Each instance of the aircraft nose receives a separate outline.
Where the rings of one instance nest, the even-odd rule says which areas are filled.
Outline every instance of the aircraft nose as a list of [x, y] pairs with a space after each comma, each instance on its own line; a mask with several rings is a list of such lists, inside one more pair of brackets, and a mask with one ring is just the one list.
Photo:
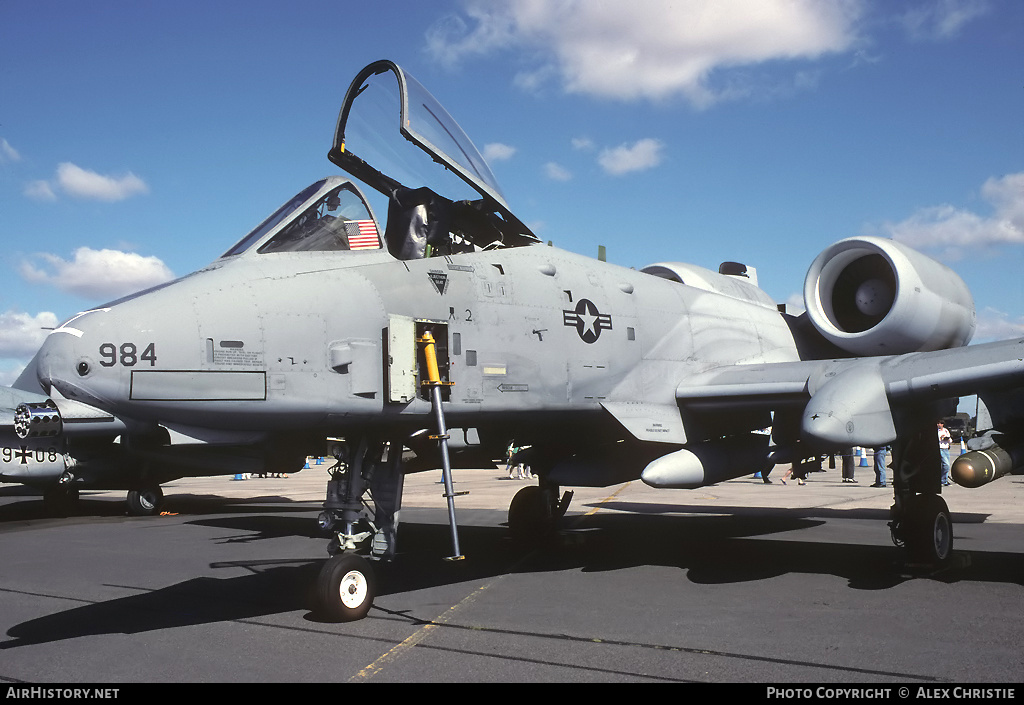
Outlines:
[[67, 362], [72, 356], [71, 349], [73, 341], [64, 336], [56, 335], [51, 332], [42, 345], [37, 360], [37, 376], [40, 383], [49, 393], [55, 382], [61, 380], [61, 372], [66, 366]]
[[94, 403], [98, 400], [88, 390], [84, 382], [92, 370], [92, 364], [85, 352], [84, 341], [90, 322], [85, 318], [91, 314], [98, 314], [102, 311], [88, 311], [72, 318], [51, 332], [45, 340], [37, 358], [37, 377], [40, 383], [50, 394], [53, 387], [67, 398], [82, 401], [86, 403]]

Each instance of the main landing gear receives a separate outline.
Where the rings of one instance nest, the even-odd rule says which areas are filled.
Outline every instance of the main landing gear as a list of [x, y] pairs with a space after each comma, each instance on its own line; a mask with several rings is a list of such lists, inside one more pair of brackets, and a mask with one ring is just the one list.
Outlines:
[[129, 490], [127, 494], [127, 502], [128, 514], [132, 516], [153, 516], [159, 514], [163, 503], [163, 492], [159, 485], [153, 485], [151, 486]]
[[553, 534], [558, 522], [567, 510], [573, 495], [572, 491], [567, 491], [559, 498], [559, 486], [542, 481], [539, 485], [525, 487], [518, 491], [511, 501], [508, 513], [508, 528], [514, 540], [529, 543], [535, 542]]
[[[75, 476], [69, 472], [65, 472], [55, 485], [51, 485], [44, 490], [43, 499], [49, 513], [59, 516], [65, 516], [74, 510], [79, 500], [79, 486], [75, 481]], [[153, 516], [159, 513], [163, 504], [163, 492], [158, 484], [151, 484], [127, 491], [127, 513], [131, 516]]]
[[926, 494], [909, 496], [902, 501], [908, 505], [904, 507], [901, 520], [894, 520], [891, 526], [894, 542], [906, 548], [910, 562], [937, 567], [945, 566], [952, 554], [953, 540], [952, 521], [946, 504], [940, 495]]
[[893, 446], [894, 502], [891, 508], [891, 520], [889, 524], [893, 541], [896, 545], [906, 549], [909, 564], [938, 568], [947, 565], [953, 553], [953, 523], [946, 503], [941, 496], [941, 466], [935, 428], [931, 426], [919, 426]]

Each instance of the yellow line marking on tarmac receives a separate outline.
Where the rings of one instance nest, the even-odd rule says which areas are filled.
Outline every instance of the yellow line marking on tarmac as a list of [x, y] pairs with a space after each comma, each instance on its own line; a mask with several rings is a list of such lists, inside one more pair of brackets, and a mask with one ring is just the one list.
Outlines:
[[[367, 681], [373, 677], [389, 664], [393, 662], [410, 649], [423, 641], [432, 631], [450, 621], [459, 609], [474, 602], [481, 594], [503, 578], [504, 574], [496, 577], [486, 584], [476, 589], [472, 593], [408, 637], [350, 678], [348, 682], [360, 682]], [[599, 502], [587, 512], [579, 517], [573, 524], [596, 513], [602, 505], [614, 498], [631, 483], [626, 483], [620, 487], [613, 493]]]
[[404, 653], [424, 640], [433, 630], [449, 621], [457, 610], [473, 601], [493, 584], [493, 579], [490, 583], [482, 586], [476, 590], [457, 604], [451, 607], [443, 614], [439, 616], [384, 654], [371, 664], [361, 670], [351, 678], [348, 682], [360, 682], [369, 680], [390, 663], [396, 660]]
[[629, 481], [621, 486], [613, 493], [599, 502], [592, 509], [581, 516], [574, 524], [578, 522], [580, 519], [591, 516], [599, 510], [604, 504], [613, 499], [621, 492], [633, 482]]

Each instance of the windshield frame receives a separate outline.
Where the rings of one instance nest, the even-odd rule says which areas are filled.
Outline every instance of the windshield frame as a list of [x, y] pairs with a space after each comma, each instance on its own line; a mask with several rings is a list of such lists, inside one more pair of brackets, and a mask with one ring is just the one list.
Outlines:
[[[382, 172], [348, 149], [345, 132], [353, 104], [366, 87], [367, 79], [388, 72], [393, 73], [397, 81], [400, 112], [398, 125], [401, 136], [453, 173], [482, 196], [483, 210], [498, 213], [510, 227], [505, 234], [506, 244], [532, 244], [540, 241], [511, 211], [486, 161], [460, 126], [422, 84], [392, 61], [380, 60], [365, 67], [356, 75], [347, 92], [337, 121], [333, 143], [328, 158], [351, 175], [378, 191], [390, 197], [400, 190], [416, 188], [427, 184], [403, 184], [391, 175]], [[451, 144], [448, 150], [443, 149], [440, 142], [445, 137]], [[410, 91], [417, 109], [410, 111]], [[458, 159], [452, 152], [459, 152]]]
[[292, 197], [228, 250], [218, 260], [239, 256], [247, 253], [272, 254], [278, 253], [260, 253], [259, 250], [275, 237], [295, 219], [307, 211], [307, 209], [329, 192], [340, 187], [350, 191], [362, 201], [374, 223], [382, 248], [371, 250], [341, 250], [321, 251], [320, 254], [377, 251], [383, 249], [381, 225], [371, 204], [357, 184], [341, 176], [330, 176], [315, 182]]
[[305, 188], [282, 205], [230, 248], [218, 259], [223, 259], [239, 255], [251, 249], [253, 245], [275, 230], [294, 215], [296, 211], [301, 211], [310, 200], [322, 190], [328, 179], [322, 179]]

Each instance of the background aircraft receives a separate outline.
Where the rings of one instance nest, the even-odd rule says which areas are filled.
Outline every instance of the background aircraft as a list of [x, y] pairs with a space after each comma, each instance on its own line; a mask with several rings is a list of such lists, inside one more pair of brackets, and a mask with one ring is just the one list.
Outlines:
[[[942, 494], [934, 421], [953, 412], [959, 394], [979, 393], [994, 420], [985, 444], [1003, 449], [998, 469], [1012, 470], [1021, 442], [1024, 339], [965, 348], [975, 329], [973, 302], [965, 284], [952, 270], [897, 242], [870, 237], [839, 240], [812, 261], [804, 286], [806, 314], [790, 316], [757, 286], [754, 269], [732, 261], [715, 270], [666, 261], [634, 271], [543, 245], [511, 211], [486, 162], [452, 118], [414, 78], [391, 62], [381, 60], [360, 71], [345, 97], [329, 158], [364, 186], [334, 175], [305, 188], [211, 265], [178, 280], [80, 314], [53, 330], [18, 388], [51, 395], [16, 407], [22, 433], [54, 423], [54, 395], [83, 405], [122, 426], [120, 454], [156, 469], [223, 458], [278, 462], [328, 452], [336, 457], [321, 523], [334, 533], [317, 591], [321, 611], [343, 620], [365, 616], [376, 590], [374, 571], [362, 556], [394, 558], [403, 474], [402, 448], [433, 428], [450, 501], [451, 429], [474, 429], [471, 445], [485, 457], [500, 457], [510, 440], [531, 447], [530, 463], [541, 482], [520, 491], [509, 508], [510, 531], [533, 538], [550, 532], [571, 501], [565, 486], [602, 486], [637, 479], [659, 488], [695, 488], [829, 451], [893, 443], [894, 491], [891, 532], [916, 561], [943, 563], [952, 552], [952, 524]], [[461, 557], [452, 509], [453, 558]]]
[[51, 513], [61, 515], [72, 511], [81, 491], [90, 489], [127, 490], [127, 512], [138, 516], [158, 514], [164, 502], [160, 485], [182, 477], [245, 473], [299, 471], [305, 459], [259, 443], [232, 445], [184, 436], [164, 428], [122, 422], [109, 413], [92, 406], [64, 398], [55, 390], [48, 396], [39, 388], [34, 361], [13, 387], [0, 387], [0, 482], [19, 483], [40, 491]]

